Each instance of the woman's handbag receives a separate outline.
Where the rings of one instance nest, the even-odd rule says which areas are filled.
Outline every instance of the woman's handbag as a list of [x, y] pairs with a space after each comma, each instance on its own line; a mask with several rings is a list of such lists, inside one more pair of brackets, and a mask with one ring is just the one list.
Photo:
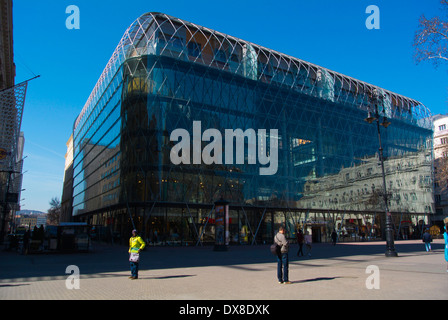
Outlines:
[[139, 261], [139, 253], [133, 252], [131, 253], [130, 254], [129, 261], [131, 262], [138, 263]]
[[270, 250], [273, 255], [280, 256], [281, 254], [281, 246], [274, 242], [275, 243], [270, 246]]
[[270, 248], [271, 253], [274, 255], [278, 256], [280, 253], [280, 246], [276, 244], [272, 244]]

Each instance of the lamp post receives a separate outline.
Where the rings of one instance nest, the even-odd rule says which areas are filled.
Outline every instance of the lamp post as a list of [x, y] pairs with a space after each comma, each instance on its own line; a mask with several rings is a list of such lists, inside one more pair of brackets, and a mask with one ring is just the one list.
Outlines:
[[[391, 124], [388, 120], [385, 114], [384, 106], [383, 102], [383, 96], [378, 94], [375, 88], [373, 93], [370, 94], [370, 102], [373, 102], [374, 110], [374, 114], [369, 109], [368, 115], [365, 121], [370, 124], [376, 121], [379, 144], [379, 155], [381, 166], [382, 171], [383, 189], [383, 196], [385, 207], [385, 223], [386, 245], [386, 251], [385, 253], [386, 257], [397, 257], [398, 255], [395, 249], [394, 242], [392, 223], [391, 214], [389, 210], [388, 203], [388, 199], [386, 185], [384, 163], [382, 143], [381, 138], [380, 126], [381, 124], [385, 129]], [[378, 102], [383, 106], [382, 115], [383, 113], [383, 120], [380, 124], [380, 114], [378, 108]]]

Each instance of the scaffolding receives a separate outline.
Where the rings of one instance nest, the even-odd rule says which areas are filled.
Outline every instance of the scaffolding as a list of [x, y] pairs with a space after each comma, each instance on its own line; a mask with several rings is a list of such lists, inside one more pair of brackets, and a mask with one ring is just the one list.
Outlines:
[[24, 105], [28, 81], [26, 81], [14, 86], [0, 91], [0, 153], [0, 170], [14, 170], [20, 133]]
[[22, 157], [23, 149], [23, 142], [19, 140], [24, 138], [21, 132], [21, 126], [27, 87], [29, 81], [38, 77], [36, 77], [0, 91], [0, 190], [1, 212], [0, 241], [3, 241], [6, 227], [6, 223], [9, 219], [8, 214], [11, 210], [19, 210], [19, 205], [20, 193], [22, 185], [22, 173], [23, 161]]

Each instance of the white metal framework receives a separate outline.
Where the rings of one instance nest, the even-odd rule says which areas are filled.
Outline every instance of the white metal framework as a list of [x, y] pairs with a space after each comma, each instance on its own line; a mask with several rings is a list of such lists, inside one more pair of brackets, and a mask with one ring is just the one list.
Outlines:
[[0, 149], [2, 149], [2, 156], [0, 156], [0, 170], [15, 170], [17, 151], [24, 105], [28, 81], [22, 83], [10, 88], [0, 91]]
[[[369, 93], [376, 91], [384, 96], [384, 111], [387, 117], [413, 123], [425, 128], [431, 128], [430, 110], [419, 101], [403, 96], [367, 83], [319, 66], [217, 31], [204, 27], [161, 13], [146, 13], [141, 16], [127, 29], [97, 82], [74, 125], [75, 130], [83, 117], [89, 114], [99, 100], [123, 62], [131, 57], [155, 54], [170, 56], [191, 61], [241, 75], [247, 78], [285, 86], [300, 92], [335, 102], [354, 105], [355, 107], [367, 110], [369, 106]], [[191, 57], [191, 50], [196, 51], [195, 58]]]

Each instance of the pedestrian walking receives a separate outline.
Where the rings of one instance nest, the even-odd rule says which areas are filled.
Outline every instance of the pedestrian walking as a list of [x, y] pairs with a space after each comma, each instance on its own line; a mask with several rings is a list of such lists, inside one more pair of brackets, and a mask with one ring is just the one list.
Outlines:
[[289, 247], [289, 242], [285, 236], [286, 230], [282, 225], [274, 238], [275, 243], [280, 246], [280, 253], [277, 257], [277, 272], [278, 282], [281, 284], [290, 284], [289, 277], [289, 259], [288, 255]]
[[309, 231], [307, 231], [304, 238], [305, 244], [307, 248], [307, 254], [310, 258], [311, 257], [312, 243], [312, 238], [310, 234], [309, 235]]
[[429, 232], [429, 229], [426, 229], [423, 235], [422, 240], [425, 244], [426, 253], [431, 251], [431, 246], [432, 238]]
[[444, 226], [445, 231], [443, 235], [444, 235], [445, 249], [445, 259], [447, 263], [447, 273], [448, 271], [448, 223], [446, 223], [445, 228]]
[[303, 249], [304, 237], [303, 233], [301, 229], [299, 229], [296, 235], [297, 239], [297, 242], [299, 246], [299, 249], [297, 253], [297, 256], [303, 256]]
[[337, 241], [337, 234], [335, 230], [333, 230], [332, 234], [331, 232], [331, 237], [333, 246], [335, 246]]
[[142, 238], [138, 235], [137, 230], [134, 229], [132, 232], [132, 236], [129, 241], [129, 252], [130, 256], [129, 258], [131, 271], [131, 275], [129, 278], [133, 280], [138, 279], [138, 271], [139, 267], [140, 255], [141, 250], [145, 247], [145, 243]]

